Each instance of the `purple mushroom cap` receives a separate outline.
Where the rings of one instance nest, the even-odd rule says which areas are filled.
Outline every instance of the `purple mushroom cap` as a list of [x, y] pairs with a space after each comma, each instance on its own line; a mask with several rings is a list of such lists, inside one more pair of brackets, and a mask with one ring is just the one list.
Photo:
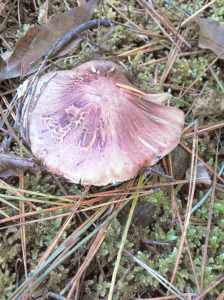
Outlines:
[[100, 186], [125, 181], [136, 176], [140, 169], [154, 165], [160, 159], [175, 148], [179, 142], [184, 120], [184, 113], [178, 109], [161, 105], [154, 102], [160, 102], [168, 98], [169, 94], [155, 94], [144, 98], [141, 94], [115, 85], [118, 83], [132, 87], [134, 86], [126, 79], [120, 66], [110, 61], [91, 61], [71, 70], [60, 71], [51, 79], [52, 73], [44, 74], [39, 80], [32, 102], [28, 122], [29, 137], [32, 151], [35, 156], [40, 159], [49, 171], [61, 175], [75, 183], [90, 184]]

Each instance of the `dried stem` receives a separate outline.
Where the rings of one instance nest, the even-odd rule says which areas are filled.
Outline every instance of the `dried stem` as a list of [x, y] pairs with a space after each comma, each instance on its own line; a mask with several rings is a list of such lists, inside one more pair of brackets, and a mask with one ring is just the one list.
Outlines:
[[[189, 223], [190, 219], [193, 202], [195, 189], [196, 179], [196, 175], [197, 155], [198, 145], [197, 138], [197, 134], [196, 136], [197, 130], [197, 122], [195, 122], [195, 129], [193, 143], [192, 155], [191, 168], [191, 172], [189, 190], [188, 201], [186, 211], [186, 215], [184, 224], [183, 228], [183, 232], [182, 234], [177, 257], [172, 277], [170, 283], [173, 284], [176, 274], [180, 260], [186, 236]], [[196, 159], [193, 158], [196, 156]]]
[[216, 155], [215, 166], [214, 174], [213, 185], [212, 193], [210, 206], [208, 223], [207, 227], [205, 244], [204, 249], [202, 265], [201, 278], [201, 288], [203, 291], [203, 285], [204, 277], [205, 267], [207, 252], [208, 247], [209, 235], [211, 224], [213, 208], [215, 195], [216, 181], [217, 171], [218, 153], [219, 147], [219, 143], [217, 143]]

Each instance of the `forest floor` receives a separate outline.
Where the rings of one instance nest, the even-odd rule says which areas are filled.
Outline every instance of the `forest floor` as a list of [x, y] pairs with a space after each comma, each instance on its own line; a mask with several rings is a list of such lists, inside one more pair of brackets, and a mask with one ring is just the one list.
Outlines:
[[[0, 46], [2, 59], [0, 63], [0, 103], [1, 112], [0, 125], [0, 213], [1, 217], [0, 240], [0, 299], [83, 299], [190, 299], [224, 299], [224, 172], [223, 111], [221, 106], [216, 106], [217, 102], [224, 104], [224, 82], [223, 78], [224, 14], [223, 0], [213, 1], [207, 8], [208, 1], [200, 0], [185, 1], [145, 0], [118, 1], [104, 0], [97, 4], [91, 19], [111, 20], [109, 26], [97, 26], [81, 33], [75, 47], [64, 54], [51, 58], [47, 57], [44, 65], [36, 64], [39, 75], [53, 71], [71, 69], [92, 60], [110, 60], [120, 65], [129, 81], [142, 95], [166, 92], [173, 96], [162, 105], [178, 108], [185, 113], [185, 121], [179, 144], [173, 151], [148, 170], [142, 170], [135, 179], [118, 184], [101, 187], [72, 183], [61, 176], [54, 175], [32, 157], [28, 144], [21, 137], [23, 95], [18, 96], [17, 89], [27, 80], [31, 82], [33, 73], [21, 74], [21, 63], [28, 41], [17, 44], [32, 27], [39, 25], [47, 26], [51, 20], [67, 11], [85, 4], [84, 0], [53, 0], [44, 2], [40, 0], [6, 0], [0, 2]], [[50, 34], [43, 44], [32, 50], [35, 58], [43, 59], [42, 47], [50, 43], [51, 37], [59, 32], [65, 21], [61, 18], [58, 24], [50, 25]], [[18, 66], [10, 68], [6, 76], [3, 69], [14, 49]], [[213, 22], [202, 24], [203, 20], [214, 20], [219, 22], [220, 26]]]

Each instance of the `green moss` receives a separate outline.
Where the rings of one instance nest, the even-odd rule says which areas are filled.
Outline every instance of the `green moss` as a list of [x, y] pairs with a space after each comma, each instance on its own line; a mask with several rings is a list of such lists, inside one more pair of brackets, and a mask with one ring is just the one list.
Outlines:
[[[178, 223], [173, 228], [171, 219], [172, 211], [169, 197], [165, 197], [163, 190], [158, 193], [144, 198], [156, 205], [155, 219], [156, 221], [151, 230], [140, 228], [133, 226], [134, 233], [128, 235], [128, 240], [125, 248], [136, 256], [143, 262], [166, 278], [171, 278], [178, 251], [178, 247], [182, 232]], [[224, 257], [223, 253], [224, 249], [224, 235], [223, 231], [224, 221], [223, 215], [224, 209], [224, 205], [219, 203], [217, 198], [214, 205], [213, 217], [216, 223], [212, 224], [210, 232], [210, 238], [205, 269], [204, 286], [207, 286], [213, 282], [224, 269]], [[125, 283], [119, 282], [119, 287], [118, 291], [114, 293], [114, 299], [132, 299], [142, 292], [147, 285], [151, 294], [155, 292], [160, 286], [159, 282], [142, 267], [136, 265], [126, 278]], [[109, 271], [106, 275], [109, 281], [120, 243], [123, 230], [118, 221], [114, 220], [106, 233], [106, 238], [97, 254], [101, 262], [103, 267], [107, 267]], [[207, 228], [202, 225], [198, 226], [190, 224], [187, 233], [187, 237], [196, 270], [198, 280], [200, 281], [204, 244]], [[180, 263], [174, 284], [182, 292], [187, 292], [187, 286], [193, 292], [197, 292], [194, 277], [191, 269], [189, 266], [189, 258], [186, 248], [184, 247], [182, 254]], [[105, 287], [109, 291], [108, 283], [103, 280], [101, 275], [97, 278], [95, 275], [94, 280], [85, 282], [85, 288], [86, 294], [83, 299], [93, 298], [96, 299], [101, 299], [100, 292], [105, 293]], [[176, 243], [176, 246], [154, 246], [159, 256], [147, 250], [141, 250], [140, 243], [147, 239], [150, 240]], [[197, 210], [195, 217], [207, 223], [209, 210], [209, 199], [201, 208]], [[125, 274], [128, 267], [133, 262], [130, 258], [123, 254], [118, 273], [118, 278]], [[224, 287], [224, 284], [220, 284], [217, 288], [213, 289], [210, 295], [217, 296]], [[185, 207], [182, 207], [181, 200], [177, 198], [179, 208], [182, 216], [185, 212]], [[96, 295], [96, 286], [97, 288], [97, 298]]]
[[[160, 83], [167, 61], [158, 63], [157, 87], [150, 85], [154, 81], [155, 65], [139, 67], [140, 64], [168, 56], [170, 51], [165, 48], [156, 52], [144, 54], [140, 52], [136, 55], [125, 58], [117, 58], [114, 52], [131, 50], [147, 43], [157, 42], [159, 47], [159, 39], [152, 37], [148, 38], [134, 33], [125, 27], [114, 25], [118, 33], [109, 28], [101, 28], [96, 39], [97, 30], [93, 30], [93, 37], [96, 42], [100, 41], [99, 48], [90, 46], [88, 42], [84, 41], [78, 44], [69, 54], [78, 56], [58, 62], [58, 66], [63, 69], [69, 69], [91, 60], [98, 59], [106, 59], [105, 54], [110, 52], [110, 59], [123, 66], [126, 75], [131, 83], [144, 90], [155, 89], [167, 91]], [[132, 225], [125, 248], [166, 278], [171, 278], [176, 258], [182, 232], [180, 226], [176, 223], [174, 227], [171, 220], [172, 212], [170, 201], [170, 191], [168, 187], [158, 193], [144, 198], [156, 205], [155, 221], [150, 228], [139, 228]], [[90, 265], [83, 286], [83, 299], [103, 299], [109, 290], [114, 264], [121, 241], [123, 229], [118, 221], [114, 220], [106, 232], [106, 237], [97, 254], [102, 266], [106, 273], [107, 281], [105, 281], [99, 271], [89, 272], [95, 266], [93, 261]], [[223, 192], [217, 190], [215, 199], [205, 271], [204, 286], [208, 285], [216, 279], [224, 269], [224, 217]], [[15, 259], [22, 256], [20, 228], [16, 227], [0, 232], [0, 291], [2, 299], [6, 299], [15, 288]], [[26, 226], [27, 258], [28, 270], [33, 271], [52, 240], [57, 234], [63, 223], [62, 217]], [[183, 57], [177, 57], [170, 71], [165, 83], [188, 87], [206, 68], [214, 60], [215, 55], [210, 52], [202, 55], [194, 55]], [[156, 279], [140, 266], [135, 265], [134, 269], [130, 271], [124, 282], [119, 281], [118, 287], [113, 299], [131, 299], [138, 296], [148, 287], [151, 294], [157, 296], [161, 286]], [[78, 257], [74, 255], [69, 261], [62, 264], [48, 276], [35, 292], [32, 297], [46, 299], [49, 290], [59, 293], [74, 275], [77, 270]], [[198, 279], [200, 282], [202, 260], [207, 227], [203, 225], [196, 225], [191, 221], [187, 234], [188, 242], [194, 262]], [[189, 263], [189, 259], [185, 246], [184, 248], [174, 285], [184, 293], [187, 287], [196, 292], [195, 281]], [[31, 190], [48, 194], [52, 192], [55, 186], [55, 182], [45, 169], [37, 175], [25, 174], [25, 188]], [[214, 167], [215, 150], [217, 141], [216, 135], [210, 132], [199, 136], [199, 154], [210, 166]], [[143, 29], [155, 34], [162, 34], [160, 29], [150, 18], [147, 22], [145, 16], [132, 13], [136, 8], [141, 8], [135, 0], [125, 2], [130, 11], [123, 13]], [[201, 15], [212, 19], [216, 19], [224, 26], [224, 15], [223, 0], [217, 0], [214, 5], [219, 18], [216, 18], [213, 10], [209, 8]], [[212, 88], [220, 92], [220, 87], [208, 71], [193, 87], [199, 92], [208, 81], [207, 89]], [[64, 3], [58, 0], [54, 0], [49, 3], [49, 19], [61, 13], [67, 9]], [[210, 198], [194, 213], [193, 217], [197, 218], [206, 224], [208, 219]], [[186, 195], [182, 195], [181, 187], [177, 187], [175, 191], [181, 216], [184, 216], [186, 207]], [[117, 278], [121, 278], [125, 274], [133, 260], [123, 253]], [[82, 194], [84, 187], [72, 184], [61, 178], [60, 180], [69, 194]], [[198, 28], [196, 24], [188, 24], [188, 32], [185, 38], [198, 39]], [[105, 9], [110, 19], [126, 23], [106, 2]], [[171, 242], [171, 246], [163, 246], [153, 245], [155, 252], [146, 247], [145, 240]], [[197, 186], [194, 202], [194, 206], [208, 190], [205, 186]], [[38, 1], [38, 19], [41, 24], [45, 22], [45, 11], [43, 3]], [[62, 211], [45, 214], [41, 205], [38, 209], [41, 214], [32, 219], [40, 219], [54, 216]], [[223, 68], [217, 65], [212, 68], [223, 85]], [[61, 238], [60, 243], [74, 230], [75, 222], [73, 220]], [[193, 13], [203, 7], [204, 1], [200, 0], [193, 10], [193, 2], [189, 7], [188, 12]], [[21, 38], [32, 25], [24, 24], [22, 32], [17, 31], [17, 39]], [[216, 296], [224, 289], [224, 284], [222, 283], [209, 294]], [[198, 119], [199, 125], [206, 125], [213, 122], [204, 117]], [[188, 93], [183, 99], [192, 105], [194, 98]], [[161, 0], [156, 3], [165, 11], [169, 6]], [[191, 113], [186, 117], [186, 122], [190, 123], [195, 120], [195, 116]], [[13, 186], [18, 187], [18, 177], [7, 181]], [[179, 107], [186, 112], [189, 108], [183, 103], [178, 103]], [[93, 18], [99, 18], [99, 7], [94, 11]], [[171, 88], [171, 95], [179, 96], [179, 91]], [[188, 48], [182, 45], [181, 52], [189, 52]], [[192, 42], [194, 51], [199, 50], [196, 43]], [[19, 148], [14, 148], [12, 153], [20, 154]], [[192, 141], [184, 141], [186, 145], [191, 148]], [[219, 154], [224, 154], [224, 144], [219, 150]], [[60, 189], [56, 189], [56, 195], [63, 195]], [[187, 3], [181, 3], [180, 8], [185, 9]], [[8, 10], [4, 10], [1, 18], [6, 16]], [[222, 120], [222, 116], [215, 116], [218, 122]], [[178, 26], [180, 21], [173, 21], [174, 26]], [[12, 209], [8, 209], [7, 214], [13, 215]], [[119, 1], [112, 1], [114, 5], [120, 5]], [[102, 19], [106, 18], [104, 11], [102, 11]], [[164, 40], [165, 44], [170, 45], [170, 41]], [[166, 15], [172, 17], [172, 13]], [[174, 4], [180, 2], [175, 0]], [[17, 205], [16, 201], [11, 201]]]
[[[2, 300], [6, 300], [11, 294], [14, 290], [15, 289], [15, 285], [12, 283], [16, 281], [15, 280], [16, 274], [11, 272], [7, 269], [3, 271], [0, 268], [0, 288], [1, 298]], [[13, 275], [10, 275], [11, 274]]]
[[35, 24], [29, 25], [31, 24], [24, 24], [22, 30], [17, 30], [16, 36], [17, 38], [17, 42], [23, 37], [24, 37], [29, 30], [31, 28], [35, 27]]
[[13, 263], [17, 257], [20, 257], [21, 246], [20, 239], [20, 232], [21, 231], [16, 228], [10, 228], [5, 231], [5, 233], [1, 232], [0, 233], [0, 292], [2, 299], [7, 299], [6, 297], [10, 296], [11, 292], [14, 290], [15, 286], [15, 276], [16, 278], [15, 270], [15, 266]]

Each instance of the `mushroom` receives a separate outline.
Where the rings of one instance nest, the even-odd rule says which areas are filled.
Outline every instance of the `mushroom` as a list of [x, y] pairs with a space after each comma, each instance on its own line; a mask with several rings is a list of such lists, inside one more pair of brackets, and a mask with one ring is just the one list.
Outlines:
[[125, 77], [121, 67], [111, 61], [90, 61], [72, 70], [58, 71], [53, 78], [52, 72], [40, 77], [34, 94], [30, 102], [28, 120], [28, 133], [31, 150], [36, 157], [41, 160], [49, 171], [63, 176], [71, 181], [76, 183], [96, 185], [100, 186], [125, 181], [136, 176], [140, 169], [154, 165], [160, 159], [176, 147], [179, 141], [184, 121], [184, 113], [178, 109], [158, 104], [170, 97], [169, 93], [146, 95], [134, 87]]

